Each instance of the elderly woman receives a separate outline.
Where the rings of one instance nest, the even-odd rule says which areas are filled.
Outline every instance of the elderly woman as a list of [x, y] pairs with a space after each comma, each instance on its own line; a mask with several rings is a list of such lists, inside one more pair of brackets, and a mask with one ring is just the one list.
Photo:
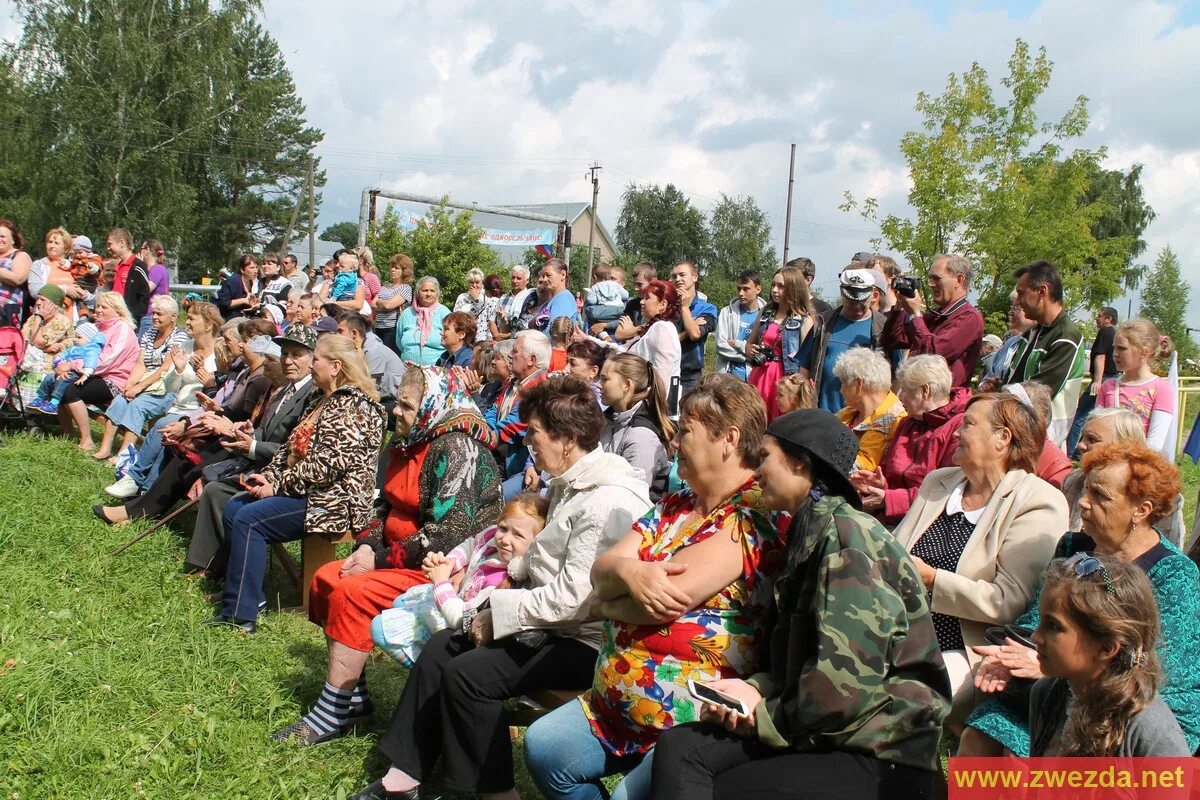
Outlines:
[[[653, 747], [663, 730], [697, 718], [687, 683], [747, 677], [755, 671], [777, 560], [770, 558], [782, 537], [766, 510], [754, 474], [766, 422], [765, 407], [756, 389], [729, 374], [705, 376], [683, 400], [678, 438], [680, 472], [690, 489], [665, 497], [610, 550], [598, 557], [591, 571], [598, 617], [607, 620], [591, 691], [537, 721], [526, 734], [525, 753], [531, 776], [544, 796], [552, 798], [607, 797], [600, 779], [612, 773], [626, 773], [614, 796], [621, 798], [649, 798]], [[711, 644], [700, 649], [693, 645], [698, 639]], [[640, 676], [636, 682], [624, 680], [629, 673]]]
[[103, 292], [98, 295], [94, 312], [95, 323], [106, 338], [97, 367], [87, 379], [68, 388], [61, 399], [58, 412], [60, 424], [65, 434], [69, 436], [73, 425], [79, 429], [79, 449], [89, 451], [94, 450], [88, 418], [87, 404], [106, 409], [115, 398], [122, 395], [128, 378], [138, 361], [140, 353], [134, 327], [134, 321], [120, 294], [116, 292]]
[[1036, 476], [1036, 464], [1046, 433], [1033, 411], [1014, 397], [992, 393], [972, 398], [956, 436], [955, 467], [929, 472], [908, 512], [894, 532], [896, 540], [910, 553], [928, 593], [938, 641], [954, 692], [956, 716], [960, 722], [977, 702], [970, 675], [981, 658], [968, 648], [984, 645], [987, 626], [1008, 624], [1027, 607], [1059, 535], [1067, 527], [1067, 505], [1061, 493]]
[[953, 387], [951, 371], [942, 357], [937, 355], [920, 355], [908, 359], [896, 372], [899, 398], [907, 414], [897, 425], [893, 437], [874, 472], [859, 469], [851, 477], [863, 498], [863, 509], [875, 514], [888, 527], [896, 525], [908, 511], [926, 475], [934, 469], [951, 466], [956, 446], [955, 434], [962, 423], [964, 410], [971, 397], [970, 389]]
[[[1102, 444], [1118, 444], [1128, 447], [1147, 444], [1140, 418], [1134, 413], [1126, 409], [1110, 408], [1098, 408], [1090, 412], [1081, 430], [1076, 449], [1082, 459], [1090, 449]], [[1082, 522], [1080, 505], [1085, 483], [1085, 475], [1082, 469], [1073, 469], [1062, 482], [1062, 490], [1068, 503], [1069, 515], [1068, 531], [1080, 531]]]
[[429, 778], [440, 758], [444, 785], [457, 792], [516, 796], [504, 704], [508, 698], [538, 689], [575, 689], [585, 686], [594, 674], [601, 633], [599, 623], [585, 622], [592, 590], [590, 575], [596, 556], [624, 536], [650, 506], [645, 483], [625, 461], [598, 448], [603, 419], [590, 387], [574, 376], [553, 376], [529, 389], [521, 405], [521, 418], [528, 426], [527, 438], [539, 469], [549, 474], [549, 518], [527, 552], [529, 588], [494, 590], [489, 608], [474, 617], [470, 635], [448, 629], [432, 636], [412, 669], [380, 749], [394, 766], [355, 798], [415, 797], [419, 783]]
[[165, 455], [163, 451], [163, 431], [172, 423], [182, 420], [200, 408], [197, 394], [216, 388], [216, 338], [221, 326], [221, 317], [215, 305], [205, 302], [192, 302], [188, 309], [184, 328], [191, 340], [190, 347], [181, 346], [171, 347], [166, 364], [167, 371], [163, 379], [167, 393], [174, 398], [169, 408], [154, 424], [121, 478], [105, 489], [106, 493], [117, 498], [126, 499], [148, 489], [156, 480]]
[[315, 575], [310, 596], [310, 620], [324, 627], [329, 648], [329, 665], [325, 687], [315, 706], [299, 721], [276, 733], [274, 737], [312, 745], [345, 735], [356, 720], [372, 711], [363, 667], [374, 645], [370, 631], [371, 620], [412, 586], [428, 582], [420, 568], [425, 556], [434, 552], [447, 553], [474, 534], [495, 522], [501, 510], [498, 467], [488, 451], [494, 438], [454, 372], [428, 367], [405, 371], [396, 398], [394, 448], [385, 474], [381, 496], [384, 506], [381, 520], [362, 529], [350, 559], [325, 565]]
[[118, 429], [123, 433], [118, 451], [122, 451], [139, 438], [146, 423], [155, 420], [170, 408], [175, 398], [175, 393], [168, 390], [165, 379], [174, 362], [167, 355], [174, 350], [182, 351], [189, 339], [187, 332], [176, 325], [179, 311], [177, 302], [169, 295], [158, 295], [151, 302], [151, 328], [142, 335], [139, 342], [141, 357], [132, 368], [121, 394], [114, 398], [107, 410], [102, 442], [92, 457], [97, 460], [108, 460], [113, 456], [112, 448]]
[[[31, 295], [37, 296], [42, 288], [48, 285], [57, 287], [65, 293], [66, 288], [75, 285], [75, 278], [72, 271], [71, 256], [72, 238], [65, 228], [57, 227], [49, 230], [45, 235], [44, 242], [46, 255], [31, 264], [28, 280], [28, 290]], [[68, 298], [65, 304], [69, 313], [72, 308], [72, 300]]]
[[650, 489], [650, 497], [656, 503], [665, 493], [671, 461], [667, 446], [674, 437], [676, 428], [670, 419], [667, 403], [666, 387], [650, 362], [630, 353], [616, 355], [606, 360], [600, 378], [601, 400], [606, 406], [604, 431], [601, 437], [601, 446], [608, 452], [617, 454], [641, 471]]
[[840, 389], [846, 405], [835, 415], [854, 432], [859, 442], [858, 454], [855, 461], [856, 469], [872, 472], [878, 467], [883, 455], [894, 435], [899, 422], [906, 414], [904, 406], [891, 390], [891, 368], [887, 358], [877, 351], [861, 347], [854, 347], [846, 351], [838, 360], [834, 367], [834, 373], [841, 384]]
[[499, 306], [500, 295], [487, 292], [484, 285], [485, 277], [481, 270], [474, 268], [467, 273], [468, 291], [459, 294], [454, 303], [453, 311], [468, 313], [476, 322], [476, 331], [472, 341], [466, 343], [471, 346], [478, 342], [482, 342], [491, 340], [490, 325]]
[[399, 315], [413, 301], [413, 289], [412, 285], [414, 264], [410, 256], [399, 252], [389, 261], [388, 282], [383, 284], [371, 305], [375, 314], [374, 331], [389, 348], [400, 355], [396, 339], [396, 327]]
[[239, 315], [251, 315], [258, 305], [259, 286], [257, 261], [252, 254], [245, 254], [240, 257], [237, 271], [225, 279], [215, 295], [215, 303], [226, 320]]
[[0, 218], [0, 321], [7, 325], [13, 322], [19, 324], [25, 317], [25, 292], [29, 291], [29, 270], [33, 263], [29, 258], [29, 254], [21, 249], [26, 243], [14, 221]]
[[802, 787], [805, 798], [869, 797], [914, 799], [931, 797], [937, 776], [941, 723], [949, 705], [949, 690], [919, 574], [898, 543], [874, 518], [857, 510], [860, 498], [848, 479], [857, 449], [856, 437], [828, 411], [802, 408], [773, 420], [760, 448], [757, 474], [766, 508], [793, 513], [774, 593], [773, 626], [768, 626], [761, 670], [746, 680], [731, 678], [710, 682], [711, 688], [739, 700], [750, 713], [743, 716], [706, 703], [700, 710], [701, 724], [678, 725], [662, 734], [655, 748], [652, 789], [654, 797], [742, 798], [776, 796], [786, 787]]
[[262, 472], [244, 477], [246, 492], [233, 496], [223, 513], [229, 555], [220, 612], [206, 624], [229, 625], [253, 633], [259, 611], [266, 603], [263, 588], [269, 545], [315, 535], [333, 539], [351, 531], [363, 529], [370, 517], [374, 483], [374, 460], [381, 445], [386, 416], [378, 403], [378, 393], [358, 347], [347, 337], [330, 333], [316, 342], [311, 369], [313, 383], [321, 396], [294, 429], [289, 438]]
[[405, 361], [427, 366], [435, 364], [444, 350], [441, 341], [442, 323], [451, 310], [440, 302], [440, 283], [433, 276], [424, 276], [417, 283], [415, 301], [400, 314], [396, 326], [395, 339], [401, 358]]
[[[1166, 678], [1159, 692], [1174, 714], [1192, 751], [1200, 745], [1200, 570], [1175, 546], [1152, 527], [1171, 513], [1180, 488], [1179, 470], [1145, 445], [1110, 443], [1090, 446], [1081, 463], [1086, 485], [1079, 503], [1083, 532], [1065, 534], [1058, 542], [1052, 558], [1067, 558], [1080, 553], [1110, 556], [1145, 569], [1154, 590], [1161, 615], [1157, 654]], [[975, 678], [977, 688], [992, 697], [981, 704], [969, 718], [960, 743], [959, 755], [999, 755], [1005, 750], [1022, 757], [1030, 755], [1029, 690], [1040, 674], [1036, 652], [1010, 639], [1001, 646], [992, 645], [976, 648], [984, 658]], [[1039, 625], [1039, 589], [1016, 624], [1033, 629]]]
[[53, 357], [72, 345], [74, 327], [65, 306], [66, 299], [62, 289], [49, 283], [38, 290], [33, 312], [22, 326], [22, 333], [26, 343], [26, 352], [22, 368], [37, 373], [47, 373], [53, 370]]

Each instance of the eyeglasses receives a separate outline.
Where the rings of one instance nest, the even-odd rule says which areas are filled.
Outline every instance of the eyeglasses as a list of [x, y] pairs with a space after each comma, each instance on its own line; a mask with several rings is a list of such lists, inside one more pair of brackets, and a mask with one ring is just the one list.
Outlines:
[[1088, 578], [1097, 573], [1102, 576], [1105, 584], [1106, 591], [1110, 596], [1116, 593], [1108, 570], [1098, 558], [1084, 553], [1079, 553], [1066, 560], [1065, 566], [1072, 567], [1076, 578]]

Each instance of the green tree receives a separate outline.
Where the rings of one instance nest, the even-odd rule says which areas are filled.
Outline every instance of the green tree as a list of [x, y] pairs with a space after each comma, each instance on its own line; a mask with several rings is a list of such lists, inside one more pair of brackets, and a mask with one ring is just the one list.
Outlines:
[[1188, 307], [1190, 289], [1188, 283], [1182, 279], [1179, 258], [1168, 244], [1159, 254], [1142, 291], [1139, 312], [1142, 317], [1155, 323], [1161, 333], [1171, 337], [1177, 349], [1181, 363], [1194, 359], [1199, 355], [1197, 346], [1187, 329], [1186, 314]]
[[348, 248], [357, 247], [358, 239], [358, 222], [345, 221], [334, 224], [326, 228], [318, 237], [326, 241], [337, 242]]
[[[573, 244], [569, 250], [568, 273], [569, 277], [568, 286], [573, 291], [585, 291], [591, 284], [591, 277], [587, 274], [588, 248], [586, 244]], [[537, 248], [531, 247], [524, 250], [520, 258], [520, 262], [530, 269], [531, 279], [531, 284], [536, 280], [537, 272], [544, 264], [547, 259]], [[601, 261], [599, 248], [593, 248], [595, 251], [593, 259], [593, 266]]]
[[973, 259], [980, 268], [976, 283], [984, 315], [1005, 310], [1015, 267], [1043, 257], [1055, 263], [1063, 274], [1069, 306], [1099, 307], [1119, 294], [1132, 241], [1128, 233], [1098, 238], [1092, 226], [1113, 209], [1108, 197], [1089, 200], [1086, 195], [1105, 150], [1066, 149], [1067, 143], [1080, 137], [1088, 127], [1087, 100], [1082, 95], [1054, 122], [1042, 122], [1036, 112], [1048, 87], [1054, 67], [1042, 48], [1033, 56], [1025, 42], [1018, 40], [1001, 83], [1008, 95], [1001, 101], [995, 96], [986, 71], [976, 63], [963, 75], [950, 75], [943, 95], [918, 94], [916, 109], [923, 117], [924, 132], [908, 132], [900, 142], [912, 183], [908, 198], [916, 219], [890, 215], [880, 218], [877, 200], [869, 198], [860, 203], [848, 192], [843, 210], [854, 210], [881, 228], [880, 241], [903, 254], [920, 274], [927, 270], [935, 253], [956, 251]]
[[730, 197], [722, 193], [721, 198], [709, 216], [709, 251], [706, 260], [706, 278], [720, 278], [732, 281], [744, 270], [755, 270], [767, 278], [767, 274], [777, 267], [777, 253], [771, 243], [771, 225], [753, 198], [748, 196]]
[[708, 250], [708, 236], [703, 213], [691, 205], [690, 201], [672, 184], [662, 187], [654, 185], [641, 186], [630, 183], [622, 194], [622, 206], [616, 230], [617, 245], [624, 254], [654, 263], [661, 273], [680, 261], [689, 260], [703, 268]]
[[1092, 226], [1093, 235], [1099, 240], [1122, 237], [1129, 242], [1122, 281], [1126, 292], [1137, 289], [1147, 270], [1146, 265], [1134, 263], [1146, 250], [1147, 244], [1142, 237], [1145, 230], [1156, 217], [1154, 210], [1145, 200], [1141, 180], [1142, 164], [1134, 164], [1128, 171], [1096, 169], [1090, 177], [1090, 184], [1081, 201], [1085, 204], [1100, 201], [1108, 206], [1109, 210], [1096, 219]]
[[44, 229], [58, 224], [101, 240], [108, 227], [120, 226], [162, 240], [182, 265], [185, 279], [225, 263], [241, 249], [257, 248], [283, 233], [310, 153], [322, 134], [303, 124], [304, 111], [276, 44], [257, 24], [258, 0], [172, 0], [168, 3], [127, 0], [17, 0], [22, 34], [0, 55], [0, 88], [5, 89], [6, 113], [0, 128], [0, 213], [15, 215], [35, 243]]
[[420, 225], [408, 231], [402, 229], [397, 212], [389, 205], [382, 218], [375, 221], [368, 232], [367, 243], [371, 248], [377, 264], [385, 264], [397, 253], [403, 252], [413, 258], [416, 278], [432, 274], [442, 285], [442, 300], [451, 304], [457, 295], [466, 290], [466, 273], [476, 267], [486, 274], [500, 270], [498, 253], [479, 241], [484, 231], [474, 226], [472, 211], [452, 211], [445, 203], [448, 198], [443, 198], [442, 204], [430, 207]]

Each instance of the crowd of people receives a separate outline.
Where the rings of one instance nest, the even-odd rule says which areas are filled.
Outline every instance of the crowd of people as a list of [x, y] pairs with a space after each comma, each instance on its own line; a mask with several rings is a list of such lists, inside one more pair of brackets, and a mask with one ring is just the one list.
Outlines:
[[[271, 737], [307, 747], [347, 735], [374, 714], [366, 667], [376, 646], [408, 665], [410, 674], [379, 746], [390, 768], [354, 798], [413, 798], [436, 771], [446, 788], [496, 797], [516, 797], [505, 703], [543, 689], [579, 693], [529, 727], [523, 749], [530, 776], [546, 797], [605, 797], [613, 775], [616, 798], [789, 796], [934, 797], [943, 734], [955, 733], [961, 755], [1188, 756], [1200, 748], [1200, 571], [1184, 553], [1179, 474], [1167, 436], [1175, 397], [1156, 371], [1171, 345], [1149, 322], [1102, 309], [1091, 357], [1065, 307], [1059, 271], [1044, 260], [1016, 268], [1008, 339], [984, 336], [984, 318], [971, 302], [972, 262], [955, 254], [935, 256], [923, 286], [885, 256], [861, 253], [838, 274], [838, 300], [829, 306], [811, 294], [816, 265], [799, 257], [769, 276], [740, 274], [735, 298], [720, 310], [704, 296], [695, 264], [634, 266], [630, 293], [622, 267], [602, 263], [577, 297], [561, 260], [511, 268], [510, 282], [473, 270], [451, 310], [436, 276], [416, 276], [409, 255], [393, 257], [384, 283], [367, 248], [343, 251], [309, 279], [290, 256], [243, 256], [211, 302], [187, 296], [182, 328], [152, 239], [137, 255], [125, 230], [106, 237], [114, 268], [95, 263], [88, 238], [51, 230], [42, 260], [32, 261], [14, 224], [0, 220], [0, 308], [24, 326], [31, 415], [53, 420], [98, 460], [116, 460], [122, 476], [105, 491], [122, 502], [91, 509], [106, 524], [162, 517], [188, 496], [199, 503], [185, 568], [214, 582], [212, 625], [254, 633], [269, 602], [264, 585], [270, 544], [310, 537], [353, 538], [351, 554], [316, 571], [308, 614], [329, 642], [325, 684], [312, 708]], [[105, 431], [98, 450], [92, 440], [88, 406], [101, 412]]]

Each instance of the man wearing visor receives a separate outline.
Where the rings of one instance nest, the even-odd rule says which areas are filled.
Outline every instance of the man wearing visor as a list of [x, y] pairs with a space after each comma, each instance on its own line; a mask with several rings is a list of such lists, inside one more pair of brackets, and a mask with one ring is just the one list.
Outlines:
[[884, 315], [872, 311], [871, 302], [876, 283], [869, 271], [857, 264], [853, 264], [842, 271], [840, 278], [840, 305], [821, 315], [822, 322], [814, 348], [812, 375], [819, 407], [834, 413], [844, 406], [839, 380], [832, 370], [841, 354], [855, 346], [878, 348], [885, 320]]

